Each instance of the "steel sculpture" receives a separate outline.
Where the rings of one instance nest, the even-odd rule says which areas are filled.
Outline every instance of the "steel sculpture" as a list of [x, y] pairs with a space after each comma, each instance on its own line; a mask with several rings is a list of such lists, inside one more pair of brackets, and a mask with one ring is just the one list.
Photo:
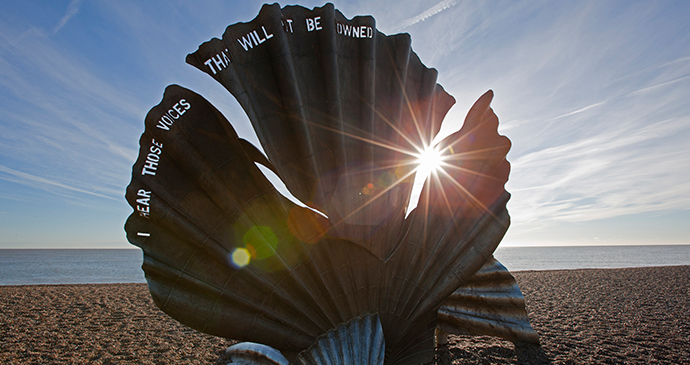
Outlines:
[[[370, 15], [347, 19], [330, 4], [313, 9], [265, 4], [254, 21], [229, 26], [221, 39], [212, 39], [187, 57], [187, 62], [214, 78], [235, 96], [249, 117], [266, 154], [239, 137], [224, 116], [200, 95], [177, 85], [167, 87], [161, 103], [149, 111], [126, 197], [134, 211], [125, 224], [128, 241], [144, 250], [143, 268], [154, 302], [174, 319], [205, 333], [249, 342], [228, 349], [235, 357], [260, 363], [339, 363], [384, 363], [393, 365], [428, 362], [433, 356], [436, 325], [445, 332], [496, 335], [523, 342], [538, 341], [526, 317], [523, 298], [512, 276], [491, 257], [509, 225], [505, 185], [511, 168], [505, 158], [511, 141], [497, 133], [498, 119], [490, 107], [493, 92], [484, 93], [470, 110], [462, 128], [433, 147], [431, 143], [454, 100], [436, 81], [438, 71], [425, 67], [411, 48], [409, 34], [383, 35]], [[421, 161], [431, 152], [439, 163], [426, 181], [416, 209], [407, 213], [413, 182]], [[256, 164], [272, 170], [304, 206], [294, 204], [277, 192]], [[314, 353], [326, 353], [333, 348], [332, 358], [318, 360]], [[351, 359], [345, 349], [355, 349]]]

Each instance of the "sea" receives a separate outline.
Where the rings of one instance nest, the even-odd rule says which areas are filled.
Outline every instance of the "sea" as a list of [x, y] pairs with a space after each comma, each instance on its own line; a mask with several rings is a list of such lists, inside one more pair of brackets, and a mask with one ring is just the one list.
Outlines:
[[[138, 249], [0, 249], [0, 285], [76, 284], [117, 283], [144, 283], [145, 279], [141, 267], [143, 259], [142, 251]], [[580, 269], [585, 268], [618, 268], [656, 266], [690, 265], [690, 245], [652, 245], [648, 246], [589, 246], [567, 247], [499, 247], [493, 255], [511, 271]]]

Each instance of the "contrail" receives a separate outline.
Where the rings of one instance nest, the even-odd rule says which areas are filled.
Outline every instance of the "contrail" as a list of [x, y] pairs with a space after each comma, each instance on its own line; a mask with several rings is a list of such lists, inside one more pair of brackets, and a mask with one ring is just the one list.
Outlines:
[[580, 113], [599, 106], [604, 104], [608, 101], [604, 101], [602, 102], [596, 103], [568, 113], [552, 118], [555, 119], [553, 120], [563, 118], [569, 116]]
[[[74, 187], [41, 177], [19, 171], [10, 168], [2, 165], [0, 165], [0, 171], [14, 176], [18, 178], [23, 180], [57, 187], [73, 191], [91, 195], [117, 201], [121, 200], [106, 195], [100, 194], [82, 189]], [[25, 182], [15, 181], [21, 184], [28, 186], [32, 186]], [[0, 179], [7, 180], [7, 179], [0, 177]], [[51, 192], [51, 191], [47, 189], [45, 190]]]
[[457, 4], [457, 0], [445, 0], [440, 3], [416, 16], [410, 18], [402, 22], [394, 27], [394, 32], [397, 32], [412, 25], [425, 20], [430, 17], [439, 13]]
[[61, 18], [59, 22], [53, 30], [53, 33], [57, 33], [72, 17], [78, 13], [79, 9], [79, 5], [81, 4], [82, 0], [72, 0], [69, 4], [65, 15]]

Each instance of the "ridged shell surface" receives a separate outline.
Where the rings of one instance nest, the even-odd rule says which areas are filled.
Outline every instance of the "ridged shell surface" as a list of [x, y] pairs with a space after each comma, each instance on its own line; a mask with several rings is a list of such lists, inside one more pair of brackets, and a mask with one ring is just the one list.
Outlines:
[[225, 355], [230, 357], [231, 362], [226, 365], [288, 365], [289, 363], [287, 359], [277, 350], [271, 347], [261, 344], [249, 342], [243, 342], [231, 346], [226, 350]]
[[200, 46], [199, 50], [186, 58], [188, 62], [216, 79], [234, 95], [247, 113], [268, 156], [280, 177], [294, 196], [327, 215], [330, 220], [329, 233], [363, 246], [380, 258], [387, 258], [400, 238], [413, 181], [413, 158], [404, 152], [417, 152], [414, 147], [429, 145], [439, 128], [444, 116], [455, 100], [436, 83], [437, 71], [424, 66], [411, 48], [411, 39], [407, 33], [388, 37], [377, 31], [373, 17], [357, 17], [349, 21], [330, 4], [312, 11], [296, 6], [280, 7], [274, 4], [264, 6], [255, 20], [229, 26], [221, 39], [214, 39]]
[[385, 343], [382, 327], [377, 315], [367, 315], [361, 318], [357, 317], [343, 324], [321, 336], [314, 345], [299, 354], [297, 360], [291, 365], [384, 365]]
[[[490, 106], [493, 94], [489, 91], [473, 105], [461, 130], [440, 142], [437, 147], [444, 156], [445, 168], [427, 181], [416, 209], [405, 217], [415, 166], [414, 152], [433, 138], [453, 100], [436, 82], [436, 71], [426, 68], [411, 50], [408, 35], [386, 36], [376, 30], [372, 17], [345, 18], [329, 4], [321, 8], [264, 6], [255, 21], [229, 26], [222, 39], [206, 43], [186, 59], [221, 82], [237, 98], [251, 120], [268, 157], [237, 135], [229, 122], [201, 96], [177, 85], [168, 86], [160, 104], [149, 112], [126, 198], [134, 210], [125, 227], [129, 241], [144, 250], [144, 271], [155, 303], [178, 321], [209, 334], [270, 345], [292, 360], [327, 332], [365, 314], [377, 314], [386, 340], [386, 364], [411, 364], [429, 361], [433, 356], [433, 339], [438, 309], [443, 300], [474, 275], [490, 257], [506, 231], [510, 221], [505, 205], [510, 196], [504, 189], [510, 168], [505, 158], [511, 143], [497, 132], [498, 120]], [[295, 196], [327, 216], [293, 204], [274, 189], [255, 163], [273, 169]]]
[[438, 312], [438, 328], [448, 333], [463, 335], [485, 335], [498, 336], [514, 342], [539, 344], [538, 334], [531, 327], [525, 308], [525, 300], [515, 280], [508, 270], [492, 257], [474, 276], [458, 289], [444, 301]]

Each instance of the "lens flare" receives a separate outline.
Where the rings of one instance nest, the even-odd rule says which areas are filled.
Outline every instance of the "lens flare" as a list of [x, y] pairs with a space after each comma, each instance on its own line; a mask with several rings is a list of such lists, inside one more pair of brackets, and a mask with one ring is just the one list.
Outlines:
[[232, 259], [232, 263], [238, 268], [241, 268], [249, 264], [251, 259], [251, 254], [248, 249], [244, 248], [238, 248], [233, 251], [231, 259]]
[[250, 251], [251, 257], [261, 260], [265, 259], [274, 255], [278, 245], [278, 238], [270, 227], [254, 225], [248, 230], [243, 237], [243, 242]]

